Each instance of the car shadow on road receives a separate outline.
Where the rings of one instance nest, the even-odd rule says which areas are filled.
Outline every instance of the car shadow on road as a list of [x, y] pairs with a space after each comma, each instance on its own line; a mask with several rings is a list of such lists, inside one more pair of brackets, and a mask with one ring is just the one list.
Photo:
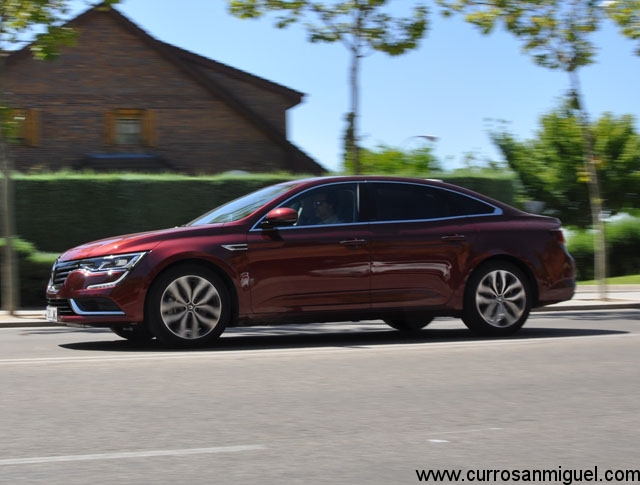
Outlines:
[[519, 341], [548, 339], [586, 337], [627, 334], [627, 331], [604, 329], [549, 328], [532, 326], [521, 329], [516, 335], [502, 338], [478, 337], [465, 328], [428, 328], [409, 334], [389, 329], [384, 325], [359, 327], [357, 330], [347, 324], [342, 331], [333, 325], [330, 330], [323, 331], [320, 324], [309, 328], [293, 326], [228, 329], [216, 342], [212, 347], [189, 349], [173, 349], [165, 347], [155, 340], [144, 344], [131, 342], [114, 336], [114, 340], [89, 341], [61, 344], [60, 347], [71, 350], [113, 352], [193, 352], [248, 351], [275, 349], [297, 349], [331, 347], [350, 348], [393, 345], [428, 344], [493, 341]]

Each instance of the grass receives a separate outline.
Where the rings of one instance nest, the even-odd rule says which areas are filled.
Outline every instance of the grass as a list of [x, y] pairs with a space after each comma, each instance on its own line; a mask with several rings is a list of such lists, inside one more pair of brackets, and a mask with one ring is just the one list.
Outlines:
[[[607, 284], [635, 284], [640, 285], [640, 274], [636, 275], [631, 275], [616, 277], [607, 278], [606, 281]], [[595, 285], [599, 282], [592, 280], [590, 281], [579, 281], [577, 285]]]

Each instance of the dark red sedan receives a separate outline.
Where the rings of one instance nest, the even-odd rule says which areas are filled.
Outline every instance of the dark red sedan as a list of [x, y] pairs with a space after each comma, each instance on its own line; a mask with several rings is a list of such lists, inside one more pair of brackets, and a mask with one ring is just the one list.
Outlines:
[[439, 181], [405, 178], [354, 176], [298, 180], [267, 187], [230, 202], [181, 227], [117, 237], [89, 243], [66, 251], [55, 263], [47, 290], [47, 319], [69, 325], [110, 327], [117, 335], [140, 342], [155, 337], [166, 345], [182, 347], [211, 344], [227, 327], [266, 324], [381, 319], [397, 330], [417, 332], [437, 316], [457, 316], [477, 334], [502, 336], [515, 332], [524, 324], [532, 308], [570, 299], [575, 289], [575, 264], [566, 250], [559, 220], [548, 217], [531, 215], [477, 193]]

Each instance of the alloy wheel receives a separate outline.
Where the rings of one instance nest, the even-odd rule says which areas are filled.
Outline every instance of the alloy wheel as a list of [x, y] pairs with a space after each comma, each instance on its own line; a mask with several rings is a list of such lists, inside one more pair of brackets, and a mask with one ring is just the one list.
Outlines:
[[215, 286], [207, 279], [196, 275], [185, 275], [174, 280], [168, 285], [161, 296], [160, 309], [161, 318], [166, 328], [172, 333], [182, 339], [192, 340], [204, 337], [213, 331], [219, 323], [222, 310], [222, 301], [219, 293]]
[[502, 328], [511, 326], [519, 320], [526, 310], [527, 296], [523, 283], [515, 274], [505, 270], [495, 270], [486, 274], [477, 287], [476, 296], [476, 304], [478, 312], [487, 323], [496, 327]]

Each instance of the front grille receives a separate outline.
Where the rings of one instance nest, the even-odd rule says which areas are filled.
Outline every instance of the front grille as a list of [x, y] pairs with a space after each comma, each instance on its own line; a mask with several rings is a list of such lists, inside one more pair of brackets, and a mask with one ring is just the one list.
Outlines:
[[71, 262], [56, 262], [53, 268], [51, 278], [53, 287], [57, 289], [63, 285], [66, 279], [71, 272], [79, 268], [80, 268], [80, 263], [76, 261]]
[[63, 316], [71, 316], [75, 315], [72, 309], [68, 300], [64, 299], [47, 299], [47, 306], [58, 307], [58, 315]]

